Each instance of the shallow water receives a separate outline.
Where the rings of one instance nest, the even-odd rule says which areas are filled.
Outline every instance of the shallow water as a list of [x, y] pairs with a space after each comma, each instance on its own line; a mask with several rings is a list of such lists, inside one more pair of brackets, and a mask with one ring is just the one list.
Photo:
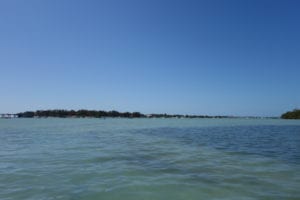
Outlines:
[[46, 119], [0, 119], [0, 200], [47, 199], [64, 199], [68, 200], [87, 199], [128, 199], [132, 200], [165, 199], [238, 199], [300, 199], [300, 121], [295, 120], [263, 119], [61, 119], [50, 118]]

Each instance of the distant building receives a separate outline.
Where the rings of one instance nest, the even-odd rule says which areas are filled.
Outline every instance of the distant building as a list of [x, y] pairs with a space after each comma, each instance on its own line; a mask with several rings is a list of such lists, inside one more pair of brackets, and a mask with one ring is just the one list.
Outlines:
[[18, 115], [16, 114], [11, 114], [5, 113], [7, 114], [0, 114], [0, 118], [10, 119], [11, 118], [18, 118]]

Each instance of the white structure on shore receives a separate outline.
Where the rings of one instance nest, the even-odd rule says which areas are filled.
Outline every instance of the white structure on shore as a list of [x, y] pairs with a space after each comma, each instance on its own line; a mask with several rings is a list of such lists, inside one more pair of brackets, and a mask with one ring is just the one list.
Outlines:
[[8, 119], [13, 118], [18, 118], [18, 115], [16, 114], [11, 114], [5, 113], [7, 114], [0, 114], [0, 118], [4, 118]]

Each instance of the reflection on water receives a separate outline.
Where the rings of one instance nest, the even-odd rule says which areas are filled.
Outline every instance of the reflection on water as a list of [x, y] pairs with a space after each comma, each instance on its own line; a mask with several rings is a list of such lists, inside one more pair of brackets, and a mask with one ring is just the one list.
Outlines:
[[57, 119], [15, 119], [13, 120], [0, 120], [0, 199], [172, 199], [299, 199], [300, 167], [300, 121], [270, 120], [209, 119]]

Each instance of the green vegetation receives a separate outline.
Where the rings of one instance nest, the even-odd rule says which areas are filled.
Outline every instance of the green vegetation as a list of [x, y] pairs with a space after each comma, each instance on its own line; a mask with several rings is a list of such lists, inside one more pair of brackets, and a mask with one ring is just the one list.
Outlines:
[[283, 114], [281, 116], [282, 119], [300, 119], [300, 109], [295, 109], [292, 111], [290, 111]]
[[20, 113], [17, 113], [18, 117], [24, 118], [43, 117], [50, 117], [71, 118], [77, 118], [86, 117], [95, 118], [110, 117], [131, 118], [227, 118], [230, 116], [218, 116], [196, 115], [180, 115], [158, 114], [152, 114], [146, 115], [139, 112], [127, 112], [109, 111], [105, 111], [99, 110], [101, 111], [91, 110], [76, 110], [78, 111], [72, 110], [61, 110], [58, 109], [54, 110], [38, 110], [34, 112], [32, 111], [28, 111]]
[[18, 117], [32, 118], [33, 117], [56, 117], [65, 118], [70, 117], [68, 118], [75, 117], [73, 118], [88, 117], [94, 118], [109, 117], [118, 117], [135, 118], [144, 117], [144, 115], [138, 112], [132, 112], [134, 113], [127, 112], [121, 113], [117, 111], [107, 111], [109, 112], [104, 111], [86, 110], [77, 110], [79, 111], [71, 110], [61, 110], [57, 109], [55, 110], [38, 110], [34, 112], [32, 111], [27, 111], [22, 113], [18, 113]]

